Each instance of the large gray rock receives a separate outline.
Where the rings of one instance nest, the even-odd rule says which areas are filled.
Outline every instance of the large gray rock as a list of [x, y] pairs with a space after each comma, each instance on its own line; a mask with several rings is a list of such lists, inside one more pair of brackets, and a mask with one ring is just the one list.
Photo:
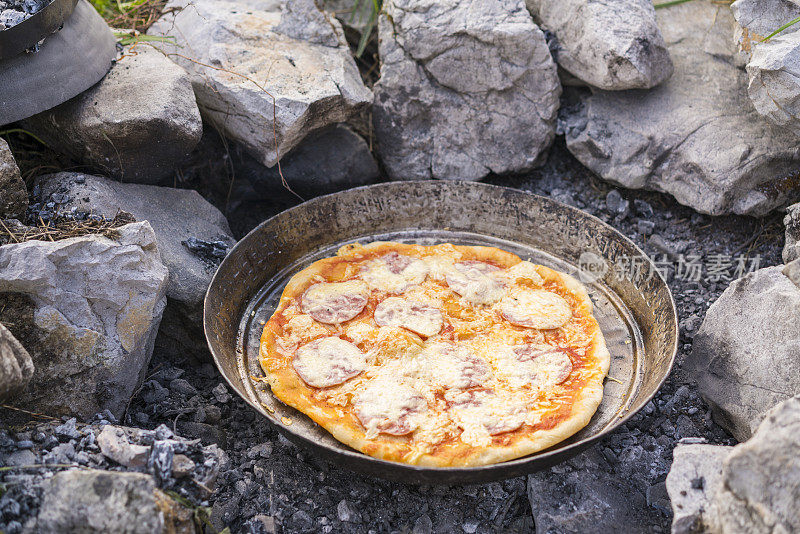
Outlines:
[[567, 147], [581, 162], [605, 179], [626, 187], [650, 189], [669, 193], [682, 203], [704, 213], [715, 214], [731, 213], [761, 215], [784, 203], [797, 193], [790, 185], [800, 163], [800, 148], [794, 135], [770, 124], [756, 112], [747, 94], [747, 75], [734, 65], [736, 47], [731, 38], [734, 22], [730, 11], [707, 1], [696, 1], [657, 10], [657, 19], [675, 67], [674, 75], [663, 84], [649, 91], [598, 91], [580, 96], [580, 101], [564, 110], [562, 127], [566, 135]]
[[81, 162], [123, 181], [142, 183], [155, 183], [170, 175], [175, 167], [199, 142], [202, 131], [202, 123], [189, 77], [183, 69], [172, 62], [160, 52], [146, 45], [138, 45], [135, 50], [129, 50], [97, 85], [65, 103], [24, 121], [23, 126], [43, 139], [50, 147], [68, 154]]
[[613, 90], [648, 88], [654, 87], [670, 77], [673, 71], [673, 66], [660, 31], [656, 23], [653, 3], [649, 0], [526, 0], [526, 4], [538, 25], [554, 34], [558, 44], [556, 58], [559, 65], [573, 75], [589, 84], [602, 89]]
[[37, 181], [44, 199], [68, 200], [58, 205], [57, 211], [65, 213], [73, 209], [112, 218], [121, 210], [130, 213], [139, 221], [148, 221], [155, 233], [161, 260], [170, 272], [167, 290], [168, 305], [163, 318], [158, 344], [174, 352], [180, 350], [205, 351], [205, 344], [202, 329], [202, 315], [203, 299], [220, 259], [201, 257], [193, 253], [184, 243], [191, 238], [232, 246], [235, 242], [225, 216], [195, 191], [138, 184], [126, 184], [95, 176], [65, 172], [41, 177]]
[[20, 218], [24, 215], [28, 205], [28, 197], [26, 187], [21, 177], [19, 169], [8, 145], [4, 139], [0, 138], [0, 219], [7, 218]]
[[730, 454], [732, 447], [706, 444], [680, 444], [674, 449], [673, 463], [666, 480], [666, 486], [671, 502], [673, 514], [672, 527], [672, 534], [691, 534], [708, 530], [708, 514], [711, 501], [720, 483], [724, 459]]
[[757, 111], [771, 123], [790, 130], [800, 137], [800, 32], [794, 32], [775, 36], [769, 41], [758, 44], [753, 51], [751, 59], [746, 68], [749, 78], [748, 93]]
[[241, 143], [263, 164], [271, 167], [313, 130], [338, 122], [343, 122], [371, 102], [372, 94], [363, 84], [338, 21], [318, 9], [312, 0], [289, 0], [282, 9], [275, 0], [171, 0], [166, 8], [166, 14], [149, 29], [149, 34], [175, 36], [174, 45], [163, 43], [163, 47], [174, 60], [189, 71], [202, 112], [224, 135]]
[[787, 214], [784, 218], [785, 232], [785, 243], [782, 254], [783, 263], [788, 263], [800, 257], [800, 204], [793, 204], [787, 208]]
[[32, 356], [36, 371], [26, 391], [14, 397], [14, 404], [52, 415], [74, 414], [86, 419], [107, 408], [119, 417], [132, 394], [141, 382], [148, 364], [164, 306], [168, 272], [160, 260], [154, 232], [147, 221], [120, 226], [115, 240], [95, 235], [77, 237], [53, 242], [35, 241], [0, 246], [0, 318]]
[[693, 350], [684, 367], [697, 381], [700, 392], [710, 405], [716, 420], [740, 441], [748, 439], [768, 410], [780, 402], [800, 393], [800, 360], [797, 356], [800, 351], [800, 289], [781, 271], [782, 267], [771, 267], [759, 270], [733, 282], [709, 309], [702, 325], [693, 341]]
[[542, 32], [533, 22], [522, 0], [472, 2], [465, 0], [395, 0], [384, 2], [379, 24], [379, 47], [382, 64], [380, 81], [375, 85], [373, 119], [379, 156], [390, 178], [407, 180], [436, 178], [478, 180], [491, 173], [523, 171], [536, 166], [554, 138], [554, 126], [561, 90], [555, 67]]
[[34, 365], [30, 355], [8, 329], [0, 322], [0, 399], [5, 399], [25, 386], [30, 380], [34, 372]]
[[112, 532], [120, 534], [193, 534], [195, 530], [193, 518], [193, 510], [180, 504], [156, 487], [153, 477], [146, 474], [105, 471], [93, 469], [63, 471], [58, 473], [45, 484], [41, 505], [36, 521], [35, 532], [99, 534]]
[[[800, 6], [792, 0], [737, 0], [731, 4], [731, 10], [736, 21], [734, 32], [734, 38], [739, 50], [736, 60], [737, 65], [743, 67], [749, 62], [756, 47], [760, 45], [762, 40], [779, 28], [800, 15]], [[799, 25], [794, 25], [785, 29], [781, 34], [786, 35], [800, 29]]]
[[722, 481], [713, 499], [711, 510], [711, 531], [722, 533], [744, 532], [758, 534], [793, 532], [800, 530], [800, 509], [797, 505], [800, 500], [800, 397], [793, 397], [771, 410], [750, 440], [735, 447], [724, 461], [722, 471]]

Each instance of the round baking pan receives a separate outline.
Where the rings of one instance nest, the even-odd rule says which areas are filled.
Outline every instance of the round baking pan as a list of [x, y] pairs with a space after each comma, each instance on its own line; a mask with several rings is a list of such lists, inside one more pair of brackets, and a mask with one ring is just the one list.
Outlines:
[[[340, 466], [373, 475], [405, 482], [455, 484], [485, 482], [541, 470], [575, 455], [626, 421], [652, 398], [671, 370], [677, 348], [678, 332], [676, 311], [670, 290], [645, 254], [623, 235], [596, 218], [570, 206], [517, 190], [472, 182], [428, 181], [420, 182], [394, 182], [358, 188], [310, 200], [269, 219], [253, 230], [232, 249], [214, 276], [205, 299], [204, 324], [206, 337], [218, 368], [233, 389], [291, 440]], [[366, 243], [377, 239], [426, 244], [443, 243], [496, 246], [529, 260], [579, 277], [586, 285], [612, 357], [602, 403], [588, 425], [572, 437], [547, 450], [507, 462], [480, 467], [424, 468], [371, 458], [339, 442], [302, 413], [281, 403], [271, 393], [258, 363], [259, 342], [264, 323], [269, 319], [289, 278], [311, 262], [334, 254], [341, 245], [357, 241]]]
[[43, 39], [59, 30], [74, 10], [77, 0], [53, 0], [50, 4], [20, 23], [5, 30], [0, 31], [0, 60], [10, 58], [25, 51]]

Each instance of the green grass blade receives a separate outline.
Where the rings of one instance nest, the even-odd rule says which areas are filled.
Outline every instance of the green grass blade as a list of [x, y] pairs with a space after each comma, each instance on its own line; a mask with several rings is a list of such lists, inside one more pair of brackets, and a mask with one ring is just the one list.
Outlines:
[[669, 1], [653, 5], [656, 10], [657, 9], [669, 7], [681, 4], [686, 3], [693, 0], [673, 0]]
[[761, 42], [765, 42], [786, 29], [799, 22], [800, 22], [800, 17], [798, 17], [780, 27], [773, 32], [762, 40]]

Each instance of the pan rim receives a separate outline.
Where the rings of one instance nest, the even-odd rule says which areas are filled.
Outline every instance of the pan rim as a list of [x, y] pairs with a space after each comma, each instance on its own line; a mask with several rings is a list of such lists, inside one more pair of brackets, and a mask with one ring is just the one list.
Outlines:
[[[409, 180], [403, 181], [383, 182], [349, 189], [312, 198], [276, 214], [260, 223], [237, 242], [220, 264], [213, 276], [204, 299], [203, 328], [207, 343], [217, 369], [230, 387], [249, 405], [262, 415], [277, 430], [305, 443], [312, 449], [321, 447], [334, 454], [344, 456], [357, 461], [367, 462], [378, 467], [385, 466], [391, 470], [411, 473], [453, 475], [481, 473], [510, 470], [538, 460], [546, 461], [560, 455], [571, 456], [602, 440], [628, 421], [642, 409], [630, 410], [618, 416], [614, 422], [599, 432], [564, 446], [555, 445], [548, 449], [508, 461], [492, 464], [468, 467], [423, 467], [375, 458], [353, 449], [337, 449], [294, 432], [290, 428], [276, 423], [268, 417], [263, 408], [242, 394], [223, 371], [220, 356], [213, 346], [209, 326], [209, 297], [227, 261], [233, 262], [234, 252], [249, 238], [278, 217], [286, 217], [296, 210], [304, 209], [341, 194], [369, 189], [373, 190], [415, 184], [425, 187], [443, 183], [465, 184], [471, 187], [502, 190], [535, 198], [588, 218], [613, 233], [635, 252], [652, 264], [650, 257], [629, 238], [613, 227], [592, 214], [548, 197], [513, 187], [461, 180]], [[676, 304], [671, 290], [659, 269], [652, 271], [669, 297], [669, 310], [673, 325], [669, 333], [672, 337], [672, 344], [668, 349], [667, 369], [657, 381], [651, 393], [642, 396], [642, 406], [651, 401], [663, 386], [673, 369], [679, 346], [679, 325]], [[255, 296], [251, 294], [248, 303]]]

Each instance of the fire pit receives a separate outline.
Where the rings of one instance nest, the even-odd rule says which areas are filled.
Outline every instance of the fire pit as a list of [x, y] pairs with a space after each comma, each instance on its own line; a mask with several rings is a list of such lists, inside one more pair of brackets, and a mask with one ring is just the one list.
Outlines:
[[23, 119], [56, 106], [84, 91], [96, 83], [108, 72], [116, 55], [115, 39], [108, 27], [87, 0], [54, 0], [49, 4], [5, 29], [0, 29], [0, 116], [0, 126]]
[[[407, 482], [436, 483], [475, 483], [509, 477], [546, 468], [579, 452], [627, 420], [652, 398], [671, 369], [677, 348], [677, 317], [671, 293], [644, 253], [617, 231], [588, 214], [545, 198], [510, 189], [469, 182], [398, 182], [365, 187], [314, 199], [266, 221], [241, 240], [223, 262], [213, 280], [205, 300], [204, 330], [217, 365], [232, 388], [290, 439], [322, 456], [361, 472]], [[477, 468], [422, 468], [388, 462], [366, 456], [339, 443], [303, 414], [278, 402], [264, 383], [251, 378], [262, 375], [257, 358], [262, 325], [271, 316], [286, 281], [307, 263], [329, 255], [345, 243], [376, 240], [411, 241], [424, 244], [444, 242], [498, 246], [519, 256], [578, 276], [586, 284], [613, 359], [601, 406], [588, 426], [569, 439], [549, 450], [509, 462]], [[625, 264], [638, 267], [626, 273], [611, 267]]]

